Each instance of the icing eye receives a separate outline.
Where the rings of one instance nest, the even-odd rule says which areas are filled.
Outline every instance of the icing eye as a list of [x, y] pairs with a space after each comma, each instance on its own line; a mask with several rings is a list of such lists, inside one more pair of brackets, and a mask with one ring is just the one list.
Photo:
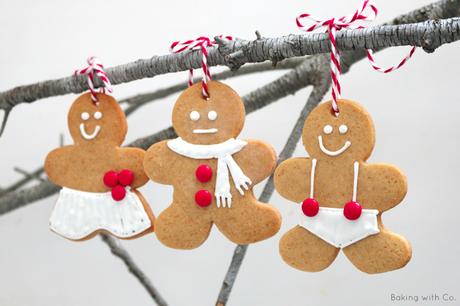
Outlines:
[[85, 121], [89, 119], [90, 117], [89, 113], [88, 112], [85, 112], [81, 113], [81, 119]]
[[200, 119], [200, 114], [196, 111], [192, 111], [190, 114], [190, 118], [192, 121], [196, 121]]
[[323, 132], [326, 134], [331, 134], [333, 130], [333, 127], [330, 125], [325, 125], [323, 129]]
[[339, 133], [341, 134], [345, 134], [348, 130], [348, 129], [347, 125], [342, 124], [342, 125], [339, 126]]
[[208, 114], [208, 119], [214, 121], [212, 120], [216, 120], [217, 116], [217, 112], [213, 110], [211, 111], [209, 111]]
[[93, 114], [95, 115], [93, 115], [96, 120], [98, 120], [102, 118], [102, 113], [98, 111]]

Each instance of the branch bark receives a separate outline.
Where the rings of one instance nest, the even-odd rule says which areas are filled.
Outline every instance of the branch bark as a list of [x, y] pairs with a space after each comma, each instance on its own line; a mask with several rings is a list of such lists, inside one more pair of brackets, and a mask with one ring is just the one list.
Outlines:
[[[304, 62], [275, 80], [262, 87], [255, 90], [243, 97], [246, 109], [246, 113], [248, 114], [264, 107], [283, 97], [293, 93], [315, 82], [318, 76], [315, 72], [322, 66], [327, 66], [327, 62], [324, 57], [308, 57]], [[59, 187], [47, 180], [44, 182], [40, 183], [35, 186], [17, 191], [8, 193], [0, 197], [0, 215], [10, 212], [15, 209], [52, 195], [59, 191]], [[127, 145], [130, 147], [138, 147], [146, 149], [153, 144], [162, 140], [176, 137], [174, 130], [171, 126], [156, 133], [136, 140]]]
[[[213, 80], [224, 80], [233, 77], [246, 75], [259, 72], [264, 72], [268, 71], [290, 69], [294, 68], [303, 62], [306, 59], [303, 57], [299, 57], [297, 58], [293, 58], [287, 59], [279, 63], [273, 63], [269, 61], [245, 66], [235, 71], [231, 70], [227, 70], [213, 75]], [[125, 110], [125, 114], [128, 116], [136, 110], [147, 103], [160, 99], [184, 90], [187, 88], [187, 83], [184, 78], [184, 81], [178, 84], [151, 92], [142, 94], [118, 101], [121, 103], [125, 103], [129, 105]], [[195, 78], [193, 83], [199, 82], [200, 78]]]
[[[376, 49], [392, 46], [412, 45], [423, 47], [426, 51], [431, 52], [441, 45], [460, 39], [460, 18], [452, 18], [445, 20], [431, 20], [410, 24], [385, 25], [363, 29], [342, 31], [337, 34], [338, 50]], [[289, 35], [275, 38], [258, 38], [252, 41], [239, 39], [227, 41], [217, 38], [220, 43], [219, 48], [213, 48], [208, 51], [209, 55], [208, 62], [209, 66], [226, 65], [233, 69], [239, 68], [243, 64], [251, 62], [256, 63], [268, 60], [276, 62], [286, 58], [330, 52], [330, 48], [326, 33]], [[109, 68], [105, 71], [114, 85], [168, 73], [201, 68], [201, 52], [191, 51], [178, 54], [171, 54], [159, 56]], [[79, 93], [85, 91], [87, 87], [85, 76], [70, 76], [64, 78], [45, 81], [29, 85], [21, 86], [0, 93], [0, 109], [4, 110], [6, 118], [15, 105], [26, 102], [30, 103], [38, 99], [70, 93]], [[456, 12], [454, 16], [458, 15], [458, 8], [460, 0], [444, 0], [430, 6], [433, 13], [434, 8], [440, 9], [448, 7], [450, 12]], [[415, 14], [405, 19], [399, 17], [398, 22], [408, 21], [419, 16]], [[96, 79], [96, 86], [100, 84]]]

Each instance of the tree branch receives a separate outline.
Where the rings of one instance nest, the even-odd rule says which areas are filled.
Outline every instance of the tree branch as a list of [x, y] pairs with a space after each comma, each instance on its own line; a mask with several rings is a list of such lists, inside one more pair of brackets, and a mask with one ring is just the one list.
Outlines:
[[[321, 56], [313, 56], [307, 58], [303, 63], [274, 81], [250, 93], [243, 98], [245, 102], [247, 113], [249, 113], [267, 105], [289, 94], [292, 94], [301, 89], [317, 81], [313, 80], [319, 77], [318, 71], [318, 65], [322, 64]], [[52, 183], [46, 181], [35, 186], [16, 192], [6, 194], [0, 198], [0, 215], [38, 200], [50, 196], [58, 191], [58, 187], [51, 188]], [[433, 16], [439, 18], [447, 18], [459, 13], [460, 7], [460, 0], [442, 0], [396, 18], [394, 22], [418, 22], [427, 17]], [[141, 138], [128, 145], [146, 149], [152, 144], [161, 140], [175, 137], [174, 129], [171, 126], [152, 135]], [[346, 73], [351, 65], [365, 57], [365, 51], [343, 52], [341, 59], [343, 67], [343, 72]]]
[[122, 260], [128, 269], [130, 273], [134, 275], [139, 281], [149, 294], [158, 306], [167, 306], [167, 303], [151, 282], [149, 278], [145, 274], [137, 265], [134, 261], [130, 255], [121, 245], [117, 240], [105, 234], [100, 234], [101, 238], [103, 242], [107, 244], [112, 254]]
[[[235, 71], [227, 70], [213, 75], [213, 80], [224, 80], [231, 77], [247, 75], [253, 73], [270, 71], [275, 70], [290, 69], [294, 68], [303, 62], [306, 59], [303, 57], [296, 58], [290, 58], [276, 64], [268, 61], [245, 66]], [[121, 103], [125, 103], [129, 105], [125, 110], [125, 114], [128, 116], [140, 107], [147, 103], [160, 99], [184, 90], [187, 88], [187, 81], [180, 82], [182, 83], [148, 93], [142, 94], [118, 101]], [[201, 80], [199, 78], [195, 78], [193, 83], [195, 83]]]
[[[327, 66], [324, 66], [323, 78], [321, 80], [321, 84], [315, 86], [299, 116], [278, 159], [279, 163], [292, 156], [298, 142], [299, 142], [302, 132], [303, 125], [306, 117], [310, 112], [323, 98], [323, 97], [330, 87], [330, 78], [327, 77], [328, 73]], [[237, 245], [234, 251], [233, 256], [225, 277], [215, 306], [224, 306], [227, 302], [246, 253], [248, 245]], [[259, 201], [264, 202], [268, 202], [274, 191], [273, 174], [267, 182], [259, 198]]]
[[1, 190], [0, 191], [0, 196], [10, 192], [15, 191], [30, 182], [34, 180], [39, 176], [41, 181], [43, 181], [43, 180], [40, 176], [44, 171], [43, 167], [41, 167], [36, 170], [30, 173], [24, 171], [26, 175], [25, 176], [25, 177], [19, 180], [8, 187]]
[[[253, 91], [242, 98], [245, 104], [247, 114], [262, 108], [287, 95], [292, 94], [316, 81], [317, 74], [310, 72], [315, 72], [322, 66], [328, 66], [325, 57], [308, 57], [304, 62], [274, 81], [271, 82], [264, 86]], [[59, 191], [59, 188], [48, 180], [35, 186], [14, 192], [7, 193], [0, 197], [0, 215], [7, 213], [15, 209], [52, 195]], [[171, 126], [154, 134], [138, 139], [127, 145], [130, 147], [138, 147], [146, 149], [153, 144], [162, 140], [173, 138], [177, 136]]]
[[[455, 41], [460, 38], [460, 21], [458, 17], [445, 20], [432, 20], [411, 24], [385, 25], [363, 29], [342, 31], [337, 34], [337, 44], [339, 50], [376, 49], [392, 46], [412, 45], [423, 47], [426, 51], [431, 52], [441, 45]], [[290, 35], [274, 38], [258, 38], [251, 41], [239, 39], [227, 41], [217, 38], [220, 44], [219, 48], [213, 48], [208, 51], [209, 55], [208, 66], [226, 65], [233, 69], [239, 68], [243, 64], [251, 62], [256, 63], [268, 60], [276, 62], [286, 58], [330, 52], [330, 48], [326, 33], [313, 33], [309, 34]], [[178, 54], [171, 54], [159, 56], [109, 68], [105, 71], [114, 85], [168, 73], [201, 68], [201, 51], [191, 51]], [[5, 111], [6, 116], [15, 105], [26, 102], [30, 103], [38, 99], [70, 93], [79, 93], [85, 91], [87, 87], [85, 76], [70, 76], [64, 78], [45, 81], [29, 85], [22, 86], [0, 93], [0, 109]], [[432, 11], [436, 8], [440, 10], [444, 7], [457, 15], [460, 0], [444, 0], [430, 6]], [[411, 18], [418, 18], [422, 15], [430, 16], [420, 13], [396, 20], [400, 22], [407, 21]], [[100, 84], [96, 79], [96, 86]]]

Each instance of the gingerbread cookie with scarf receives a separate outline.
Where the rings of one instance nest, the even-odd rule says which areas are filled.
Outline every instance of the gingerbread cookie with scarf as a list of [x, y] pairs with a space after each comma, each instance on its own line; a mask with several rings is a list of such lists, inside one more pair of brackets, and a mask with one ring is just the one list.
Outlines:
[[45, 162], [45, 170], [50, 180], [56, 184], [62, 186], [57, 202], [50, 218], [50, 226], [51, 230], [64, 237], [71, 240], [83, 240], [91, 238], [101, 232], [109, 233], [119, 238], [125, 239], [134, 238], [153, 231], [153, 225], [154, 217], [148, 204], [140, 193], [136, 189], [149, 181], [143, 170], [143, 160], [145, 152], [138, 148], [120, 148], [127, 132], [127, 124], [125, 116], [117, 101], [112, 97], [101, 93], [97, 94], [97, 103], [92, 101], [90, 93], [79, 96], [71, 106], [68, 116], [68, 126], [75, 144], [57, 148], [49, 153]]
[[174, 186], [173, 203], [159, 215], [156, 221], [156, 234], [159, 240], [167, 246], [179, 249], [192, 249], [201, 245], [207, 239], [213, 223], [229, 240], [239, 244], [249, 244], [269, 238], [279, 231], [281, 220], [279, 212], [270, 205], [257, 201], [252, 192], [252, 187], [266, 178], [273, 172], [276, 164], [276, 154], [270, 146], [259, 140], [242, 140], [236, 139], [243, 127], [245, 116], [244, 104], [236, 92], [226, 85], [216, 81], [208, 82], [209, 99], [204, 99], [202, 95], [202, 84], [196, 84], [190, 87], [181, 94], [174, 107], [172, 117], [173, 126], [179, 138], [163, 141], [152, 146], [147, 151], [144, 162], [144, 168], [148, 176], [155, 182]]
[[284, 197], [294, 202], [301, 203], [299, 209], [300, 219], [298, 225], [286, 233], [280, 240], [280, 253], [285, 262], [297, 269], [313, 272], [325, 269], [332, 263], [341, 249], [352, 263], [360, 270], [369, 273], [379, 273], [400, 268], [406, 265], [411, 257], [411, 246], [405, 238], [386, 229], [382, 223], [382, 213], [399, 204], [405, 196], [408, 187], [405, 176], [397, 167], [387, 164], [370, 164], [366, 162], [372, 151], [375, 143], [374, 126], [368, 113], [357, 103], [347, 100], [339, 100], [338, 105], [340, 112], [337, 117], [331, 111], [331, 103], [327, 102], [316, 107], [306, 119], [302, 137], [304, 146], [311, 157], [289, 159], [280, 164], [275, 173], [274, 179], [276, 190]]

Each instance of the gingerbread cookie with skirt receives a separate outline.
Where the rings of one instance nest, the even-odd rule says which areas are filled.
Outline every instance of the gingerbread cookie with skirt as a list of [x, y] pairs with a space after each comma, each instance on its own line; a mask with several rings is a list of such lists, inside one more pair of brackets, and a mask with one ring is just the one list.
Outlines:
[[109, 233], [119, 238], [126, 239], [138, 237], [153, 231], [154, 216], [148, 204], [137, 188], [148, 182], [148, 178], [145, 174], [143, 168], [144, 150], [137, 148], [120, 148], [127, 132], [127, 122], [123, 111], [116, 100], [112, 97], [101, 93], [97, 94], [97, 103], [92, 101], [90, 93], [86, 93], [77, 98], [72, 105], [68, 114], [68, 125], [74, 144], [58, 148], [50, 152], [46, 158], [45, 165], [45, 171], [52, 182], [63, 187], [60, 192], [58, 199], [50, 219], [50, 229], [69, 240], [86, 240], [101, 232]]

